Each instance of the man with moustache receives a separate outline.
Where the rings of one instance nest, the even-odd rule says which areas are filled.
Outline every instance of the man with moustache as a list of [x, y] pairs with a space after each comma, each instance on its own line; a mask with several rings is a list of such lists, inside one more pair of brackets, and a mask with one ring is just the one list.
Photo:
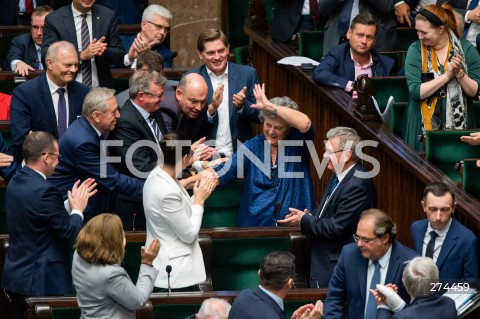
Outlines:
[[13, 154], [17, 163], [22, 163], [22, 145], [25, 138], [30, 131], [44, 131], [54, 135], [57, 139], [62, 136], [72, 122], [81, 114], [83, 101], [89, 90], [85, 85], [74, 81], [78, 66], [77, 52], [71, 43], [64, 41], [60, 41], [51, 45], [48, 49], [45, 62], [46, 73], [25, 82], [14, 89], [12, 94], [10, 118], [13, 147]]
[[300, 225], [302, 233], [309, 236], [311, 240], [311, 255], [310, 288], [328, 287], [329, 281], [344, 245], [351, 243], [360, 214], [365, 210], [376, 207], [377, 197], [372, 174], [368, 175], [356, 153], [356, 147], [360, 142], [360, 138], [354, 129], [346, 127], [337, 127], [328, 131], [323, 158], [328, 158], [327, 168], [333, 172], [317, 210], [313, 212], [292, 208], [284, 220], [279, 220], [277, 224], [292, 226]]

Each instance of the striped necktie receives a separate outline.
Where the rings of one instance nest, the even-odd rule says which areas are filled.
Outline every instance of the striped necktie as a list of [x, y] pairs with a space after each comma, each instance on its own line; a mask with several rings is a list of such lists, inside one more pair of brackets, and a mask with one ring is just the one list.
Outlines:
[[[86, 61], [82, 61], [81, 65], [82, 77], [82, 83], [91, 89], [92, 85], [92, 77], [91, 60], [84, 60]], [[81, 32], [82, 50], [82, 51], [86, 49], [90, 43], [90, 35], [88, 27], [86, 20], [87, 14], [82, 14]]]
[[162, 136], [158, 125], [153, 114], [149, 114], [151, 115], [148, 118], [148, 120], [158, 141], [160, 141], [161, 137]]

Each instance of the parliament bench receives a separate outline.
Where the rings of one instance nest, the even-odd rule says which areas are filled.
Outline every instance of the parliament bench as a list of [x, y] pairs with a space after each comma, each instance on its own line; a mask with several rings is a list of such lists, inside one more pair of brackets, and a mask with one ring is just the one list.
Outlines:
[[408, 102], [410, 95], [407, 85], [406, 78], [403, 76], [387, 76], [383, 77], [370, 77], [369, 79], [375, 90], [375, 98], [381, 111], [384, 110], [390, 97], [393, 96], [395, 102]]

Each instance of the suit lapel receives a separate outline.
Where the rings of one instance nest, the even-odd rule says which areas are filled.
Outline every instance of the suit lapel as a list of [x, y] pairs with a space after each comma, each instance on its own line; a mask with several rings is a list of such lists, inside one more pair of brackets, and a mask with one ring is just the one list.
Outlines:
[[[367, 278], [368, 264], [369, 260], [362, 257], [360, 252], [360, 256], [361, 260], [360, 262], [361, 266], [356, 269], [358, 272], [359, 279], [358, 281], [359, 285], [358, 288], [360, 292], [361, 299], [364, 306], [361, 308], [363, 309], [365, 308], [366, 292]], [[363, 318], [363, 314], [362, 312], [362, 316]]]
[[392, 283], [396, 282], [397, 275], [401, 277], [400, 269], [402, 265], [403, 264], [399, 262], [400, 255], [399, 255], [397, 243], [394, 241], [392, 244], [392, 249], [388, 268], [387, 273], [385, 279], [385, 283]]
[[437, 267], [440, 268], [445, 261], [447, 257], [455, 247], [457, 243], [458, 236], [457, 227], [457, 220], [453, 219], [449, 230], [446, 235], [445, 240], [444, 240], [441, 248], [440, 253], [436, 262]]
[[39, 64], [39, 62], [36, 49], [35, 46], [35, 44], [32, 38], [30, 36], [30, 39], [28, 47], [28, 52], [26, 53], [30, 58], [31, 61], [35, 63], [32, 63], [32, 67], [33, 67], [38, 70]]
[[123, 107], [126, 107], [132, 115], [134, 121], [138, 121], [139, 126], [144, 130], [145, 134], [149, 136], [151, 141], [155, 142], [156, 144], [156, 138], [155, 138], [149, 125], [143, 117], [142, 115], [136, 108], [132, 103], [131, 100], [127, 100], [126, 105]]
[[[328, 190], [329, 189], [326, 189], [323, 193], [321, 201], [316, 212], [315, 216], [318, 217], [324, 206], [327, 198]], [[327, 188], [331, 185], [332, 180], [336, 175], [337, 174], [332, 174], [332, 175], [327, 183]]]
[[52, 98], [46, 77], [48, 76], [44, 73], [40, 78], [41, 83], [40, 88], [40, 93], [43, 107], [48, 119], [56, 138], [58, 138], [57, 120]]
[[428, 221], [429, 220], [425, 219], [423, 221], [422, 219], [420, 226], [419, 231], [414, 234], [414, 238], [413, 239], [414, 243], [414, 247], [418, 254], [421, 255], [422, 255], [423, 247], [423, 243], [425, 235], [426, 230], [428, 225]]
[[78, 101], [79, 97], [74, 88], [73, 82], [72, 82], [67, 85], [68, 95], [68, 100], [69, 118], [68, 125], [72, 124], [76, 119], [76, 115], [75, 117], [76, 111], [76, 106], [78, 103], [82, 104], [82, 102]]
[[[92, 41], [94, 38], [98, 40], [100, 38], [101, 38], [100, 30], [101, 22], [101, 15], [99, 10], [96, 9], [98, 9], [96, 5], [93, 5], [92, 10], [92, 36], [91, 34]], [[105, 40], [108, 41], [108, 39]]]
[[205, 64], [201, 67], [200, 74], [203, 76], [206, 81], [208, 89], [208, 93], [206, 107], [210, 104], [213, 98], [213, 94], [214, 90], [209, 76], [208, 73], [206, 65]]
[[155, 119], [162, 135], [162, 136], [166, 134], [167, 132], [167, 128], [163, 118], [160, 111], [156, 111], [154, 114]]
[[229, 103], [229, 118], [231, 119], [236, 110], [235, 109], [233, 105], [233, 95], [239, 91], [244, 87], [236, 88], [236, 84], [238, 84], [237, 79], [238, 74], [235, 67], [232, 63], [229, 62], [228, 65], [228, 77], [227, 77], [229, 89], [228, 95]]
[[74, 45], [75, 49], [79, 49], [77, 38], [75, 24], [72, 9], [70, 5], [68, 5], [67, 10], [64, 15], [63, 18], [64, 25], [65, 29], [65, 31], [67, 34], [67, 39]]

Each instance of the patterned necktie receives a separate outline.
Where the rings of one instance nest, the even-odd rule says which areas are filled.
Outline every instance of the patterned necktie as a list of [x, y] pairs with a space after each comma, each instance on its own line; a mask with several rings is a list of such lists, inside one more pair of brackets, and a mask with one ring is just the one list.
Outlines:
[[[84, 60], [86, 61], [82, 61], [81, 65], [82, 77], [82, 83], [91, 89], [92, 85], [92, 79], [91, 60]], [[87, 14], [82, 14], [81, 32], [82, 50], [82, 51], [86, 49], [90, 43], [90, 36], [88, 26], [86, 20]]]
[[162, 136], [158, 125], [153, 114], [150, 114], [149, 118], [148, 116], [148, 120], [151, 126], [158, 141], [160, 141], [161, 137]]
[[33, 0], [25, 0], [25, 12], [30, 14], [32, 13], [34, 9]]
[[435, 246], [435, 241], [438, 236], [437, 232], [432, 230], [430, 233], [430, 240], [427, 245], [425, 255], [425, 257], [429, 257], [433, 259], [433, 257]]
[[339, 17], [338, 25], [338, 29], [339, 33], [343, 36], [345, 36], [350, 26], [350, 19], [352, 15], [352, 11], [354, 0], [345, 0], [340, 10], [341, 10]]
[[43, 70], [43, 66], [41, 60], [41, 48], [38, 48], [37, 51], [38, 66], [38, 70]]
[[58, 88], [56, 92], [57, 92], [59, 96], [58, 101], [58, 119], [57, 123], [58, 135], [59, 139], [64, 134], [67, 128], [67, 116], [66, 103], [64, 95], [65, 89], [63, 88]]
[[[376, 318], [377, 308], [377, 304], [374, 297], [373, 296], [370, 292], [366, 292], [370, 295], [368, 295], [368, 299], [367, 306], [365, 314], [365, 319], [372, 319]], [[376, 289], [376, 285], [380, 283], [380, 265], [378, 261], [374, 259], [373, 264], [375, 268], [370, 284], [370, 289]]]

